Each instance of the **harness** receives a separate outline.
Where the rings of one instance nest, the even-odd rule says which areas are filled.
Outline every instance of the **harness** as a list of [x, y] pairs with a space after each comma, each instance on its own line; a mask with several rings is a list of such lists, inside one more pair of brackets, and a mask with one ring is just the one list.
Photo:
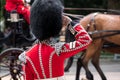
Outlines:
[[[95, 23], [95, 18], [98, 14], [99, 16], [99, 13], [94, 13], [93, 16], [90, 21], [88, 25], [87, 24], [87, 29], [86, 30], [93, 40], [98, 39], [102, 39], [100, 38], [104, 39], [106, 37], [114, 36], [115, 35], [119, 35], [120, 34], [120, 30], [97, 30], [97, 27]], [[106, 45], [106, 42], [103, 46], [103, 48], [116, 47], [120, 47], [120, 45], [115, 44], [110, 42], [109, 41]], [[94, 31], [90, 31], [91, 25], [93, 24]], [[95, 36], [93, 37], [94, 34], [101, 34], [99, 36]], [[110, 34], [101, 35], [102, 33], [106, 33], [104, 32], [108, 33]]]
[[[94, 13], [92, 18], [90, 20], [89, 24], [87, 25], [87, 29], [86, 30], [88, 33], [92, 38], [92, 39], [96, 39], [108, 37], [113, 36], [119, 34], [120, 34], [120, 30], [97, 30], [97, 27], [95, 23], [95, 18], [98, 14], [99, 16], [99, 13]], [[90, 31], [91, 25], [93, 25], [93, 27], [94, 31]], [[101, 35], [93, 37], [92, 35], [94, 34], [99, 34]], [[104, 33], [105, 33], [106, 32], [110, 34], [102, 35], [101, 34]]]

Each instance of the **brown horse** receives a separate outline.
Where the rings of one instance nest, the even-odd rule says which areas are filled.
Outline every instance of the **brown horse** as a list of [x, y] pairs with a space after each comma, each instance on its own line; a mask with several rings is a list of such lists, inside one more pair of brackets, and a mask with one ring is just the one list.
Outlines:
[[[105, 50], [112, 52], [120, 53], [120, 48], [113, 47], [109, 48], [104, 48], [102, 49], [103, 45], [107, 42], [108, 44], [108, 42], [113, 43], [119, 45], [120, 45], [120, 40], [119, 42], [120, 38], [120, 15], [115, 15], [105, 14], [97, 13], [94, 13], [90, 14], [86, 16], [82, 19], [80, 20], [80, 24], [86, 29], [91, 36], [93, 40], [92, 42], [86, 50], [84, 54], [78, 59], [77, 64], [76, 76], [76, 80], [79, 80], [80, 71], [82, 66], [83, 66], [86, 72], [86, 78], [89, 80], [94, 80], [93, 76], [88, 67], [88, 64], [91, 58], [91, 61], [94, 66], [100, 75], [102, 79], [103, 80], [107, 80], [107, 79], [104, 74], [100, 67], [99, 62], [100, 54], [101, 50]], [[113, 50], [116, 49], [118, 50]]]

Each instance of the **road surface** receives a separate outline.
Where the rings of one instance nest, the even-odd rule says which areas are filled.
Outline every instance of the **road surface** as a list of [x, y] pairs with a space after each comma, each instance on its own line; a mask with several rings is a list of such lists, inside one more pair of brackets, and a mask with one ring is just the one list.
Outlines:
[[[104, 72], [107, 78], [107, 80], [120, 80], [120, 61], [108, 60], [102, 60], [104, 59], [100, 60], [100, 64], [102, 69]], [[69, 72], [65, 72], [65, 76], [66, 80], [75, 80], [76, 66], [76, 61], [74, 61], [73, 65], [71, 66], [73, 67], [71, 67]], [[89, 67], [94, 76], [94, 80], [101, 80], [100, 76], [99, 75], [96, 71], [94, 67], [93, 68], [92, 64], [89, 64]], [[80, 80], [81, 80], [81, 78], [85, 78], [85, 73], [82, 67], [81, 74], [80, 73], [81, 76]], [[8, 77], [2, 78], [2, 80], [10, 80], [10, 76], [6, 76]], [[0, 72], [0, 76], [1, 76], [7, 72], [1, 70]]]

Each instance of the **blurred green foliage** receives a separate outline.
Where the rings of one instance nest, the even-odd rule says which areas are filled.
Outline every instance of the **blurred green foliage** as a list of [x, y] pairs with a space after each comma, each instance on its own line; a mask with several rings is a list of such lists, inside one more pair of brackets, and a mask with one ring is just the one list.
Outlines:
[[[110, 8], [116, 9], [116, 7], [120, 8], [120, 4], [119, 6], [120, 2], [120, 0], [60, 0], [64, 2], [64, 6], [66, 7], [77, 8], [101, 8], [105, 9]], [[0, 0], [0, 19], [2, 17], [2, 13], [3, 7], [5, 3], [5, 0]], [[68, 11], [66, 12], [79, 14], [84, 13], [90, 13], [90, 11]]]
[[5, 4], [5, 0], [0, 0], [0, 20], [3, 16], [3, 11], [2, 13], [3, 9], [3, 8]]
[[64, 0], [65, 7], [73, 7], [86, 8], [107, 8], [107, 4], [108, 2], [107, 1], [109, 0]]
[[[100, 8], [107, 9], [108, 7], [108, 0], [64, 0], [64, 3], [65, 7], [78, 8]], [[80, 11], [77, 11], [73, 10], [75, 11], [68, 10], [70, 11], [65, 11], [69, 13], [82, 14], [86, 14], [92, 12], [94, 11], [84, 11], [86, 10], [82, 11], [84, 10]]]
[[108, 8], [113, 9], [120, 10], [120, 0], [108, 0]]

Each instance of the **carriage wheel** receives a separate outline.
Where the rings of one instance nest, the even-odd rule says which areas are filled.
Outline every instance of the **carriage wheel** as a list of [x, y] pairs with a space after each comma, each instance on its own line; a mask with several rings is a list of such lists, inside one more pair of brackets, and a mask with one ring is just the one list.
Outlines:
[[0, 78], [1, 80], [2, 78], [7, 76], [10, 75], [11, 76], [9, 80], [21, 80], [22, 72], [21, 63], [18, 59], [19, 54], [23, 52], [23, 50], [19, 48], [11, 48], [7, 49], [1, 52], [0, 55], [0, 71], [2, 72], [3, 71], [2, 77], [1, 75]]

